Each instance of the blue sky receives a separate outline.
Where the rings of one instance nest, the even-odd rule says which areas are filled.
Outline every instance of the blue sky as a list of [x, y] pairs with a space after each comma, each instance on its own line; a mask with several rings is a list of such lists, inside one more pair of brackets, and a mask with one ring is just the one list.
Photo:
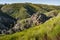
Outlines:
[[40, 4], [44, 4], [55, 5], [60, 5], [60, 0], [0, 0], [0, 4], [9, 3], [23, 3], [27, 2]]

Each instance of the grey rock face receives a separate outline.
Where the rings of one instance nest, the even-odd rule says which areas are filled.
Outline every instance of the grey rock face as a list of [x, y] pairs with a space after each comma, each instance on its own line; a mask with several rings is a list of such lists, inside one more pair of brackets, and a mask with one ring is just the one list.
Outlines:
[[42, 14], [35, 14], [33, 15], [32, 15], [31, 19], [33, 22], [34, 23], [37, 25], [41, 24], [39, 23], [44, 23], [45, 21], [49, 19], [46, 15]]
[[17, 23], [13, 28], [14, 33], [15, 32], [18, 32], [29, 28], [33, 26], [31, 25], [38, 25], [44, 23], [45, 21], [49, 19], [46, 15], [42, 14], [33, 14], [30, 19], [28, 19], [24, 20], [24, 23], [23, 24], [18, 22]]

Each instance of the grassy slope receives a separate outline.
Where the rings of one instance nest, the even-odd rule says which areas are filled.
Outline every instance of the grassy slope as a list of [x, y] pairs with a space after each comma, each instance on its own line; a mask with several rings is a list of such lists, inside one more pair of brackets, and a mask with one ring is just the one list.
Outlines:
[[[6, 13], [14, 18], [16, 18], [16, 19], [24, 19], [30, 17], [30, 15], [32, 15], [33, 13], [40, 11], [42, 13], [48, 12], [52, 10], [55, 10], [56, 9], [56, 10], [60, 10], [60, 7], [59, 6], [48, 6], [48, 5], [42, 5], [42, 4], [29, 4], [29, 3], [25, 3], [24, 5], [23, 3], [18, 3], [18, 4], [7, 4], [7, 5], [5, 5], [1, 9], [5, 13]], [[23, 16], [24, 16], [24, 17]], [[22, 18], [23, 17], [23, 18]]]
[[[27, 11], [24, 7], [25, 4], [9, 4], [4, 6], [0, 9], [5, 13], [6, 13], [16, 19], [24, 19], [30, 17], [30, 16], [27, 12]], [[24, 17], [23, 18], [23, 16], [24, 16]]]
[[60, 40], [59, 38], [60, 36], [59, 32], [60, 34], [60, 15], [59, 15], [56, 17], [52, 18], [44, 23], [45, 24], [38, 25], [40, 26], [33, 27], [27, 30], [13, 34], [10, 35], [0, 36], [0, 40]]

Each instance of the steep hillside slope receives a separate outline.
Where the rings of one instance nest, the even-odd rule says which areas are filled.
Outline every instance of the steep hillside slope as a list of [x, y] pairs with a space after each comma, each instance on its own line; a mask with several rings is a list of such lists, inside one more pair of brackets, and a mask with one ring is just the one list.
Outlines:
[[[13, 31], [14, 32], [19, 32], [24, 30], [27, 29], [31, 28], [31, 27], [39, 25], [44, 23], [50, 19], [51, 18], [55, 17], [60, 13], [56, 10], [54, 10], [49, 12], [48, 12], [44, 14], [39, 12], [38, 12], [34, 14], [29, 18], [21, 20], [18, 20], [16, 25], [14, 25], [13, 29], [12, 27]], [[46, 14], [48, 15], [45, 15]], [[12, 30], [11, 29], [11, 31], [12, 31]]]
[[60, 6], [47, 5], [39, 4], [25, 3], [26, 4], [22, 3], [17, 3], [13, 4], [10, 4], [0, 5], [0, 34], [10, 34], [23, 31], [23, 30], [28, 29], [32, 27], [34, 27], [41, 24], [43, 25], [47, 20], [48, 22], [48, 19], [52, 18], [58, 15], [60, 11]]
[[56, 17], [54, 17], [47, 21], [45, 23], [35, 27], [33, 27], [27, 30], [20, 32], [14, 33], [16, 34], [2, 36], [1, 34], [0, 39], [1, 40], [60, 40], [60, 14]]

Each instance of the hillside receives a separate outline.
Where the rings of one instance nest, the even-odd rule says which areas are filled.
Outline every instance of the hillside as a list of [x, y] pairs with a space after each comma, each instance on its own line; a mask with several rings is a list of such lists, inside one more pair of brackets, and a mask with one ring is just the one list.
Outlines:
[[[6, 13], [11, 16], [17, 19], [20, 19], [18, 18], [23, 19], [24, 19], [25, 16], [25, 18], [29, 18], [31, 14], [32, 15], [34, 13], [39, 12], [37, 11], [41, 11], [41, 13], [50, 12], [48, 11], [56, 10], [60, 10], [60, 7], [58, 6], [52, 6], [39, 4], [34, 4], [24, 3], [26, 4], [20, 3], [16, 3], [18, 4], [7, 4], [5, 5], [1, 8], [2, 12]], [[24, 17], [22, 18], [23, 15]]]
[[27, 30], [20, 32], [14, 33], [16, 34], [8, 35], [0, 36], [0, 40], [60, 40], [60, 22], [59, 24], [60, 20], [60, 13], [58, 16], [50, 19], [43, 24], [39, 25], [40, 26], [33, 27]]
[[59, 32], [60, 28], [60, 6], [49, 5], [39, 4], [25, 3], [15, 3], [13, 4], [3, 4], [5, 5], [0, 4], [0, 40], [60, 40], [60, 30]]

